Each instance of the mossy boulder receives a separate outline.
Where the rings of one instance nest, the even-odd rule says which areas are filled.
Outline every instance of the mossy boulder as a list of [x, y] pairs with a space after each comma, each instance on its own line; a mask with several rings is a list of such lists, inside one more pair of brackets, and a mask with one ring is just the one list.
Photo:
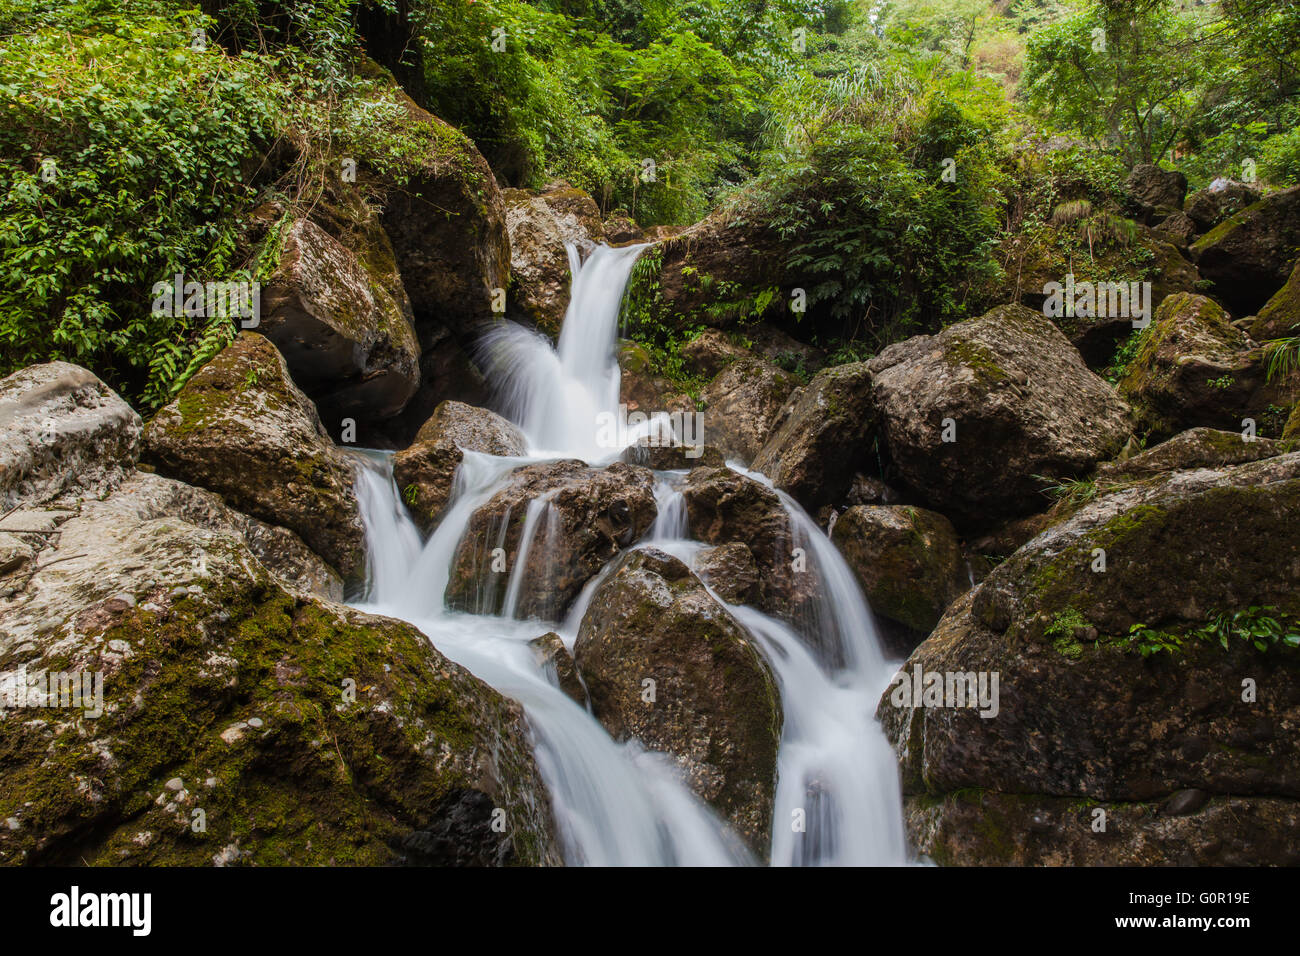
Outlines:
[[1129, 410], [1109, 385], [1090, 371], [1064, 335], [1042, 315], [1020, 305], [1007, 305], [946, 329], [937, 336], [918, 336], [889, 347], [869, 362], [879, 429], [897, 472], [929, 506], [962, 523], [984, 523], [1041, 510], [1041, 476], [1065, 478], [1088, 472], [1096, 462], [1116, 455], [1131, 434]]
[[310, 400], [294, 384], [276, 347], [261, 335], [245, 332], [194, 376], [171, 403], [158, 412], [145, 428], [143, 457], [158, 473], [215, 491], [234, 509], [293, 531], [346, 579], [360, 574], [364, 561], [364, 531], [353, 487], [354, 464], [331, 443]]
[[514, 472], [510, 482], [473, 513], [454, 554], [446, 594], [447, 606], [477, 613], [511, 613], [519, 617], [559, 621], [584, 584], [625, 548], [647, 532], [657, 515], [653, 473], [644, 468], [617, 462], [604, 469], [591, 468], [579, 460], [562, 460], [524, 466]]
[[704, 406], [704, 430], [708, 442], [718, 448], [727, 459], [737, 459], [746, 465], [754, 460], [767, 441], [786, 402], [799, 383], [794, 376], [765, 361], [752, 358], [741, 358], [729, 365], [706, 386], [700, 395]]
[[1300, 335], [1300, 260], [1298, 260], [1285, 284], [1267, 302], [1247, 327], [1249, 335], [1258, 342]]
[[510, 239], [511, 273], [511, 306], [514, 312], [548, 334], [558, 335], [568, 302], [571, 279], [567, 245], [572, 245], [579, 258], [588, 254], [596, 243], [606, 239], [599, 208], [587, 193], [560, 180], [539, 191], [508, 189], [503, 194], [506, 223]]
[[65, 497], [103, 497], [123, 482], [133, 471], [139, 455], [142, 425], [139, 416], [113, 391], [88, 370], [68, 363], [55, 362], [27, 367], [0, 380], [0, 514], [25, 504], [39, 504]]
[[[882, 698], [877, 714], [899, 755], [914, 841], [934, 845], [926, 832], [957, 810], [950, 802], [972, 788], [1025, 796], [1030, 806], [1051, 805], [1054, 798], [1126, 804], [1162, 802], [1189, 788], [1227, 799], [1300, 798], [1300, 744], [1288, 728], [1300, 700], [1300, 656], [1280, 644], [1262, 651], [1234, 636], [1224, 646], [1197, 633], [1211, 614], [1271, 605], [1294, 621], [1300, 573], [1300, 453], [1220, 469], [1179, 472], [1112, 490], [1034, 538], [953, 606], [899, 672], [909, 685], [915, 674], [998, 675], [997, 712], [906, 699], [894, 684]], [[1230, 839], [1266, 858], [1268, 835], [1246, 817], [1232, 825]], [[1174, 852], [1156, 819], [1131, 819], [1153, 852]], [[1035, 848], [1014, 837], [1026, 862], [1047, 862], [1064, 835], [1056, 834]], [[1110, 849], [1099, 841], [1097, 862], [1125, 862], [1136, 834], [1128, 834]], [[974, 861], [990, 849], [956, 851], [955, 861]], [[911, 808], [937, 807], [929, 822], [912, 818]], [[1198, 862], [1212, 862], [1215, 851], [1207, 844]]]
[[1175, 471], [1222, 467], [1264, 459], [1283, 453], [1283, 443], [1265, 438], [1245, 439], [1241, 433], [1199, 427], [1182, 432], [1170, 439], [1129, 457], [1101, 464], [1097, 470], [1098, 480], [1111, 481], [1136, 480]]
[[447, 400], [440, 404], [417, 434], [414, 444], [393, 457], [393, 477], [414, 520], [426, 531], [436, 525], [453, 491], [456, 472], [466, 450], [499, 456], [523, 456], [528, 445], [521, 431], [509, 421], [489, 410]]
[[831, 537], [856, 576], [873, 611], [916, 632], [929, 633], [950, 603], [970, 586], [957, 532], [946, 518], [933, 511], [907, 506], [859, 506], [850, 507], [836, 519]]
[[278, 235], [278, 262], [263, 291], [261, 330], [279, 348], [294, 379], [336, 431], [343, 416], [364, 421], [395, 416], [413, 396], [419, 384], [420, 347], [412, 323], [411, 307], [395, 267], [393, 249], [370, 208], [362, 203], [365, 219], [353, 230], [353, 246], [345, 245], [308, 218], [289, 221]]
[[1265, 384], [1265, 366], [1261, 350], [1253, 349], [1246, 335], [1231, 322], [1227, 313], [1214, 301], [1201, 295], [1179, 294], [1167, 298], [1158, 309], [1125, 378], [1119, 384], [1120, 394], [1135, 407], [1142, 426], [1157, 438], [1198, 426], [1240, 430], [1245, 417], [1255, 417], [1265, 409], [1258, 406], [1258, 393]]
[[1285, 283], [1300, 252], [1300, 186], [1274, 193], [1230, 216], [1195, 242], [1189, 250], [1202, 276], [1214, 282], [1214, 292], [1238, 315], [1254, 314]]
[[1198, 191], [1187, 197], [1183, 211], [1199, 232], [1211, 230], [1230, 216], [1258, 202], [1261, 197], [1259, 191], [1246, 183], [1223, 179], [1218, 179], [1205, 188]]
[[[211, 865], [533, 864], [559, 861], [547, 797], [531, 755], [528, 730], [519, 708], [437, 653], [426, 638], [406, 623], [360, 613], [286, 590], [226, 523], [211, 521], [194, 497], [215, 497], [154, 475], [138, 475], [105, 500], [85, 501], [61, 518], [56, 542], [20, 590], [3, 601], [0, 672], [25, 672], [29, 683], [46, 674], [101, 674], [102, 699], [84, 707], [0, 709], [0, 863], [8, 864]], [[491, 826], [496, 808], [505, 811], [504, 834]]]
[[648, 748], [675, 756], [691, 788], [720, 813], [757, 855], [765, 856], [770, 835], [782, 714], [778, 690], [770, 668], [744, 631], [682, 562], [653, 548], [626, 554], [598, 588], [582, 622], [575, 648], [575, 659], [591, 696], [592, 712], [616, 740], [637, 739]]
[[872, 375], [865, 363], [852, 363], [821, 370], [807, 385], [795, 391], [769, 427], [771, 435], [754, 457], [752, 468], [770, 478], [776, 487], [789, 494], [813, 512], [846, 496], [856, 473], [867, 468], [872, 453], [869, 440], [877, 420], [872, 398]]

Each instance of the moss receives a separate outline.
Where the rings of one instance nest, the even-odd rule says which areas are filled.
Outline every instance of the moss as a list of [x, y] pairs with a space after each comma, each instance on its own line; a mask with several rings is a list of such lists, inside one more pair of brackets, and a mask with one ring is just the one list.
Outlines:
[[996, 355], [985, 346], [977, 342], [953, 337], [945, 345], [945, 359], [954, 366], [959, 365], [971, 369], [982, 386], [990, 389], [1006, 383], [1010, 380], [1009, 374], [998, 364]]

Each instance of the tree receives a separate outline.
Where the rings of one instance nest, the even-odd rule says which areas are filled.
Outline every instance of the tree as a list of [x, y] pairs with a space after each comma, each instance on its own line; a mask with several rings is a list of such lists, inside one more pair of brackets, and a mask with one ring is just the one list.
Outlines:
[[1219, 49], [1202, 38], [1199, 20], [1178, 10], [1170, 0], [1135, 0], [1100, 2], [1092, 1], [1081, 12], [1031, 37], [1022, 85], [1029, 105], [1049, 122], [1081, 133], [1095, 145], [1116, 148], [1130, 164], [1154, 162], [1168, 153], [1203, 110]]

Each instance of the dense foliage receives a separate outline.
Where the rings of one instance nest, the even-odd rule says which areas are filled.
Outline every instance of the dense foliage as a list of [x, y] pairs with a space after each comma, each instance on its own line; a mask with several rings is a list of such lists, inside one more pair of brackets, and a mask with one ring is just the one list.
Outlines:
[[366, 54], [380, 60], [425, 107], [471, 136], [503, 184], [535, 187], [560, 177], [592, 193], [606, 214], [623, 207], [643, 225], [692, 222], [723, 204], [779, 236], [785, 273], [805, 277], [810, 308], [836, 320], [837, 337], [820, 343], [842, 356], [861, 355], [901, 335], [963, 318], [998, 299], [1010, 247], [1054, 242], [1070, 258], [1132, 244], [1121, 206], [1123, 173], [1137, 160], [1179, 166], [1197, 188], [1220, 176], [1257, 177], [1266, 185], [1300, 184], [1300, 8], [1286, 0], [1011, 0], [349, 0], [0, 0], [0, 372], [56, 356], [89, 365], [145, 408], [156, 406], [234, 332], [231, 323], [151, 312], [151, 288], [178, 271], [213, 282], [257, 272], [239, 237], [243, 215], [270, 190], [285, 202], [311, 202], [324, 186], [326, 161], [347, 148], [397, 178], [422, 144], [394, 132], [397, 101], [366, 66]]

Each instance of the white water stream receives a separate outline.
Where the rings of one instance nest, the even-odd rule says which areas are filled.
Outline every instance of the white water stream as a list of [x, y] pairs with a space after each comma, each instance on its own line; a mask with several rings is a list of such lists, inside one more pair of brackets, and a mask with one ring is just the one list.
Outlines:
[[[729, 865], [755, 862], [738, 839], [680, 780], [673, 760], [632, 743], [615, 743], [593, 717], [556, 687], [528, 644], [553, 629], [570, 650], [599, 577], [589, 582], [562, 622], [513, 619], [527, 562], [546, 560], [549, 506], [540, 498], [530, 503], [515, 565], [508, 576], [488, 574], [481, 587], [506, 587], [503, 616], [448, 611], [443, 600], [453, 555], [473, 513], [507, 482], [510, 472], [523, 464], [565, 456], [603, 465], [622, 451], [600, 446], [596, 416], [618, 409], [620, 378], [616, 349], [620, 303], [633, 265], [643, 246], [614, 249], [597, 246], [585, 264], [569, 249], [575, 280], [557, 348], [543, 336], [505, 322], [485, 336], [483, 354], [489, 377], [501, 389], [505, 413], [521, 427], [530, 445], [526, 458], [499, 458], [468, 451], [459, 469], [449, 509], [427, 540], [422, 540], [400, 500], [386, 453], [368, 453], [356, 486], [367, 530], [370, 576], [363, 608], [412, 622], [445, 654], [524, 707], [534, 733], [538, 766], [549, 791], [567, 863], [597, 865]], [[801, 632], [749, 606], [727, 606], [771, 664], [781, 692], [784, 715], [770, 856], [774, 865], [892, 865], [906, 862], [896, 760], [872, 714], [897, 665], [883, 655], [870, 613], [848, 566], [825, 536], [791, 498], [781, 495], [810, 574], [818, 576], [821, 597]], [[689, 540], [685, 504], [664, 473], [655, 492], [660, 513], [646, 540], [690, 563], [701, 546]], [[809, 646], [833, 647], [843, 666], [830, 670]]]

